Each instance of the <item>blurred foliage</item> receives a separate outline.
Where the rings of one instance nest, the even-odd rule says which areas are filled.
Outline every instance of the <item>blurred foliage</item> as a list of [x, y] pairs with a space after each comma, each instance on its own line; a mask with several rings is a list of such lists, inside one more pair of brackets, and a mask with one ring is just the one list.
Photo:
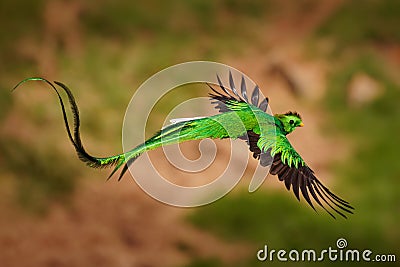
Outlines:
[[[93, 39], [100, 38], [107, 41], [113, 40], [127, 45], [127, 51], [133, 46], [138, 48], [135, 67], [139, 79], [147, 78], [149, 73], [153, 73], [168, 66], [190, 60], [215, 60], [222, 54], [233, 52], [237, 54], [243, 53], [243, 49], [251, 39], [254, 44], [259, 41], [253, 30], [261, 18], [267, 17], [275, 8], [271, 1], [263, 1], [257, 0], [253, 1], [227, 0], [222, 1], [180, 0], [164, 1], [152, 0], [139, 3], [124, 1], [99, 0], [83, 14], [82, 20], [84, 29]], [[120, 50], [117, 54], [120, 58]]]
[[25, 36], [31, 36], [32, 33], [35, 33], [34, 38], [40, 38], [40, 30], [42, 8], [44, 1], [42, 0], [34, 1], [16, 0], [14, 1], [0, 1], [0, 25], [5, 28], [0, 36], [0, 60], [3, 64], [0, 64], [0, 77], [13, 71], [17, 71], [21, 66], [22, 63], [25, 67], [33, 67], [33, 62], [30, 60], [25, 58], [18, 52], [17, 41], [21, 38], [25, 38]]
[[0, 153], [2, 156], [2, 165], [6, 166], [6, 169], [14, 174], [15, 183], [17, 186], [17, 193], [16, 197], [21, 205], [29, 210], [36, 212], [44, 212], [53, 201], [63, 201], [72, 193], [75, 187], [77, 172], [69, 162], [64, 159], [60, 152], [53, 149], [44, 151], [32, 148], [20, 141], [9, 138], [8, 140], [0, 142]]
[[100, 35], [107, 38], [113, 37], [120, 38], [147, 38], [158, 37], [167, 38], [176, 42], [183, 42], [188, 39], [201, 37], [196, 35], [211, 31], [219, 35], [214, 37], [235, 37], [235, 35], [245, 34], [245, 32], [238, 32], [236, 27], [243, 23], [247, 24], [249, 19], [258, 19], [264, 16], [270, 11], [271, 1], [264, 1], [260, 0], [252, 1], [229, 0], [217, 1], [187, 0], [189, 1], [179, 0], [166, 1], [154, 0], [147, 1], [140, 4], [127, 1], [121, 1], [101, 0], [96, 2], [96, 8], [85, 16], [85, 21], [88, 29], [95, 35]]
[[208, 267], [221, 266], [221, 261], [217, 259], [213, 258], [207, 259], [195, 258], [189, 265], [185, 265], [185, 267]]
[[340, 49], [350, 46], [368, 43], [391, 43], [400, 41], [400, 32], [398, 26], [400, 23], [400, 2], [391, 0], [351, 0], [345, 2], [339, 9], [322, 24], [316, 32], [317, 36], [321, 37], [330, 36], [335, 38]]
[[[397, 162], [399, 142], [396, 136], [400, 131], [400, 107], [397, 102], [400, 97], [400, 86], [391, 81], [385, 74], [382, 62], [367, 56], [359, 58], [333, 73], [327, 100], [327, 106], [331, 112], [335, 128], [351, 137], [356, 147], [353, 156], [342, 165], [340, 175], [350, 183], [359, 188], [362, 193], [359, 198], [372, 214], [381, 214], [374, 217], [373, 221], [380, 222], [380, 227], [388, 227], [392, 229], [397, 229], [396, 224], [399, 219], [400, 209], [398, 205], [400, 192], [400, 167]], [[380, 82], [386, 92], [370, 104], [355, 108], [350, 105], [346, 104], [346, 90], [353, 75], [363, 72]], [[390, 234], [400, 239], [400, 231], [396, 230]]]
[[12, 99], [10, 92], [10, 90], [6, 90], [11, 88], [7, 88], [0, 80], [0, 122], [3, 120], [6, 115], [13, 102]]
[[[144, 78], [150, 73], [172, 64], [191, 59], [215, 59], [222, 51], [233, 50], [238, 53], [249, 38], [256, 42], [254, 32], [249, 30], [258, 23], [258, 19], [267, 17], [274, 9], [274, 2], [257, 0], [245, 2], [238, 0], [209, 1], [193, 0], [174, 0], [170, 1], [152, 0], [141, 2], [131, 1], [93, 0], [80, 3], [81, 9], [79, 16], [80, 29], [75, 29], [84, 33], [88, 52], [92, 49], [92, 45], [103, 53], [104, 42], [117, 44], [121, 46], [127, 45], [127, 48], [138, 45], [144, 48], [138, 55], [142, 73]], [[0, 36], [0, 61], [8, 63], [0, 65], [0, 70], [10, 72], [27, 72], [20, 66], [35, 68], [35, 57], [41, 57], [40, 51], [27, 57], [22, 51], [24, 45], [37, 42], [39, 46], [46, 33], [46, 23], [44, 13], [47, 2], [43, 0], [35, 1], [17, 0], [13, 1], [1, 1], [0, 6], [0, 25], [7, 25], [7, 33]], [[122, 50], [116, 50], [117, 59], [122, 59]], [[64, 50], [60, 49], [60, 59], [64, 56]], [[53, 10], [55, 18], [60, 10]], [[97, 38], [101, 38], [102, 46], [97, 42]], [[204, 36], [212, 36], [212, 41]], [[181, 51], [178, 56], [177, 50]]]

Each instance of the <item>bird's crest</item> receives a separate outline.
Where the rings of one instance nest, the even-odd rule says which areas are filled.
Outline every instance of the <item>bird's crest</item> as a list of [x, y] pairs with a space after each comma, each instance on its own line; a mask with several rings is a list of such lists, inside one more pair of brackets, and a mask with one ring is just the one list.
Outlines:
[[285, 112], [287, 113], [283, 114], [289, 116], [290, 115], [298, 117], [300, 119], [302, 119], [300, 114], [296, 112], [288, 111], [290, 112]]

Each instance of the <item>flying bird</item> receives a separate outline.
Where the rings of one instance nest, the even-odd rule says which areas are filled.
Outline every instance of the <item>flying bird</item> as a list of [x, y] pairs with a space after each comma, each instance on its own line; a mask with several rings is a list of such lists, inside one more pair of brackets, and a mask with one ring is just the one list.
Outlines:
[[[17, 84], [14, 89], [26, 82], [35, 80], [44, 81], [54, 89], [58, 96], [67, 133], [81, 161], [94, 168], [115, 167], [108, 178], [109, 180], [115, 172], [122, 167], [118, 181], [122, 178], [130, 165], [143, 153], [163, 146], [191, 140], [198, 140], [207, 138], [218, 139], [228, 138], [245, 140], [249, 146], [254, 158], [260, 161], [261, 166], [270, 166], [270, 173], [277, 176], [284, 184], [288, 190], [292, 190], [296, 198], [300, 201], [300, 193], [306, 202], [316, 211], [315, 203], [322, 208], [334, 218], [336, 213], [345, 218], [345, 213], [352, 213], [353, 207], [346, 201], [334, 194], [325, 186], [317, 178], [312, 170], [293, 147], [286, 136], [292, 132], [298, 127], [304, 127], [301, 116], [296, 112], [288, 112], [284, 114], [271, 115], [266, 112], [268, 105], [268, 98], [260, 99], [260, 89], [256, 85], [250, 96], [248, 94], [244, 77], [242, 76], [240, 88], [236, 88], [231, 72], [229, 72], [229, 87], [224, 86], [217, 74], [219, 90], [208, 84], [212, 91], [209, 95], [212, 103], [219, 112], [217, 115], [206, 117], [185, 118], [173, 120], [171, 124], [163, 128], [143, 143], [124, 153], [107, 157], [96, 157], [89, 154], [83, 146], [80, 135], [80, 120], [78, 107], [72, 93], [68, 87], [60, 82], [54, 81], [54, 84], [43, 78], [34, 77], [26, 79]], [[72, 131], [68, 122], [64, 103], [55, 84], [67, 94], [74, 121]]]

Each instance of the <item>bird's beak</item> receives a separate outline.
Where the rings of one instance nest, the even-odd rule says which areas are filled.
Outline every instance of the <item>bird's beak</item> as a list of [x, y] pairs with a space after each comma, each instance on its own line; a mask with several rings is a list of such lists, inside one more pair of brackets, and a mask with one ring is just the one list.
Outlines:
[[299, 125], [299, 127], [303, 127], [304, 125], [304, 123], [302, 121]]

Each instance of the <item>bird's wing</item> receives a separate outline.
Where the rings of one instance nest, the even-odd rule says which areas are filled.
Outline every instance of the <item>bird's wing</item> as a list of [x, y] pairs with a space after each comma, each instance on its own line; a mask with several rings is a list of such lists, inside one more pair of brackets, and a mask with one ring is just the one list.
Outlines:
[[[269, 145], [265, 146], [264, 144], [271, 143], [270, 140], [264, 140], [268, 137], [262, 136], [258, 136], [258, 140], [256, 141], [257, 136], [253, 135], [249, 135], [249, 140], [250, 150], [254, 152], [254, 156], [257, 154], [261, 156], [263, 152], [269, 154], [273, 159], [270, 174], [278, 176], [279, 180], [284, 182], [287, 189], [293, 188], [292, 190], [297, 199], [300, 200], [299, 192], [300, 192], [309, 205], [315, 210], [311, 197], [320, 206], [333, 217], [336, 218], [331, 211], [326, 206], [326, 205], [335, 212], [346, 218], [344, 212], [352, 213], [353, 208], [348, 202], [337, 196], [333, 193], [317, 179], [312, 170], [305, 163], [301, 157], [293, 147], [285, 136], [278, 136], [274, 146]], [[256, 142], [258, 149], [253, 147]]]
[[265, 112], [267, 110], [268, 102], [268, 98], [266, 98], [259, 103], [259, 99], [260, 91], [258, 86], [256, 85], [249, 100], [247, 93], [246, 83], [244, 77], [242, 76], [240, 88], [240, 92], [236, 89], [231, 72], [229, 72], [229, 88], [223, 85], [218, 75], [217, 74], [217, 79], [219, 86], [223, 91], [218, 91], [208, 84], [213, 92], [209, 94], [213, 104], [216, 104], [216, 109], [220, 110], [218, 112], [236, 111], [244, 108], [248, 108], [249, 105], [252, 105], [260, 109]]

